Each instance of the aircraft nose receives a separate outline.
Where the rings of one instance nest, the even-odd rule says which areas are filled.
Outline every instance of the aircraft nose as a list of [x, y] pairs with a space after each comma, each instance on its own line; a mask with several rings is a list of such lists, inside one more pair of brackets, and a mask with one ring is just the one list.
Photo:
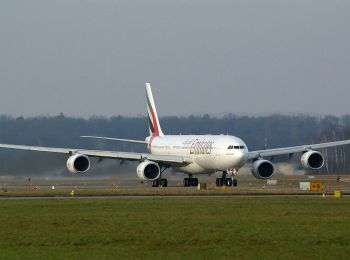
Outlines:
[[241, 151], [237, 151], [237, 153], [235, 153], [236, 160], [241, 161], [239, 162], [243, 162], [247, 160], [247, 153], [243, 150], [239, 150]]

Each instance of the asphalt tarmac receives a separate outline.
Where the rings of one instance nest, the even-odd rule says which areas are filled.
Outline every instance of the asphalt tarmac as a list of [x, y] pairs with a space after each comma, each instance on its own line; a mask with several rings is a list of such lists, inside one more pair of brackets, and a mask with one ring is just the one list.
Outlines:
[[[208, 190], [197, 190], [197, 187], [182, 187], [182, 179], [173, 179], [168, 182], [170, 187], [162, 188], [152, 188], [149, 183], [133, 179], [127, 180], [103, 179], [86, 179], [82, 178], [70, 179], [53, 179], [49, 178], [41, 179], [11, 178], [0, 178], [0, 200], [92, 200], [115, 199], [132, 199], [191, 198], [219, 198], [238, 197], [242, 198], [255, 197], [270, 197], [274, 196], [283, 197], [303, 197], [308, 196], [313, 197], [317, 196], [322, 197], [322, 191], [315, 192], [307, 191], [301, 191], [299, 185], [300, 181], [308, 181], [322, 183], [324, 188], [324, 192], [328, 193], [327, 197], [333, 197], [333, 190], [342, 190], [345, 197], [350, 195], [350, 176], [342, 176], [340, 183], [336, 182], [335, 175], [330, 179], [326, 176], [317, 176], [317, 178], [310, 179], [307, 175], [303, 177], [283, 177], [279, 178], [275, 185], [267, 185], [267, 181], [252, 179], [238, 179], [238, 187], [226, 187], [223, 189], [217, 188], [211, 179], [206, 182]], [[75, 191], [74, 197], [69, 195], [71, 191]]]

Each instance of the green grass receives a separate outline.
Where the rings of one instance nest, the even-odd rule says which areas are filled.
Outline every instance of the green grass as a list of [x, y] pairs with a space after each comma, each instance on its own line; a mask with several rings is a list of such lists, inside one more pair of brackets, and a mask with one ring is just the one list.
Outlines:
[[292, 197], [275, 197], [244, 198], [235, 197], [231, 198], [183, 198], [139, 199], [71, 200], [12, 200], [0, 201], [0, 259], [36, 258], [61, 259], [133, 259], [137, 258], [148, 259], [213, 259], [222, 258], [257, 259], [298, 259], [302, 258], [335, 259], [348, 259], [350, 252], [350, 198], [339, 199], [315, 197], [310, 198]]

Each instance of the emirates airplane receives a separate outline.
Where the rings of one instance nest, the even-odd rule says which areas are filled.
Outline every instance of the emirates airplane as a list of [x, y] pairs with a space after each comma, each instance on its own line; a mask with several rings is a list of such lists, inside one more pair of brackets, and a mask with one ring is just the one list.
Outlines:
[[326, 148], [350, 144], [350, 140], [324, 143], [255, 151], [248, 151], [247, 145], [238, 137], [226, 135], [165, 135], [162, 130], [159, 122], [150, 84], [146, 82], [146, 93], [150, 136], [145, 139], [145, 141], [93, 136], [83, 136], [81, 137], [136, 143], [147, 145], [149, 153], [141, 153], [63, 148], [0, 144], [0, 148], [4, 148], [35, 151], [44, 152], [66, 154], [68, 158], [67, 161], [67, 167], [70, 172], [74, 174], [81, 174], [87, 172], [90, 168], [90, 157], [118, 159], [124, 161], [126, 160], [139, 162], [136, 172], [138, 177], [144, 181], [151, 181], [153, 187], [167, 187], [167, 179], [163, 178], [163, 174], [165, 170], [172, 167], [177, 171], [187, 174], [189, 178], [184, 178], [184, 186], [198, 186], [198, 178], [194, 178], [193, 175], [208, 174], [212, 174], [217, 172], [221, 172], [222, 176], [216, 179], [216, 186], [229, 186], [236, 185], [236, 180], [232, 178], [242, 166], [251, 161], [251, 171], [254, 177], [261, 179], [267, 179], [271, 177], [275, 171], [273, 163], [266, 159], [282, 155], [289, 155], [289, 157], [296, 153], [301, 153], [301, 164], [306, 169], [318, 170], [324, 165], [324, 158], [323, 154], [315, 150]]

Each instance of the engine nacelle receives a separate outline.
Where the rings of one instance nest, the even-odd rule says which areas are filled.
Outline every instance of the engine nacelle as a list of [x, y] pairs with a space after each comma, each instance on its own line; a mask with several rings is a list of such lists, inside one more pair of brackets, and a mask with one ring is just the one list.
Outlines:
[[272, 163], [270, 161], [262, 159], [260, 159], [253, 162], [252, 165], [251, 171], [254, 177], [258, 179], [269, 179], [274, 173], [274, 167]]
[[158, 179], [160, 176], [160, 168], [158, 164], [154, 162], [150, 161], [145, 161], [141, 163], [140, 163], [137, 168], [137, 175], [140, 179], [144, 180], [148, 180], [152, 181]]
[[308, 151], [303, 154], [301, 158], [301, 163], [304, 168], [304, 169], [308, 169], [317, 170], [323, 167], [324, 163], [324, 157], [320, 152], [316, 151]]
[[70, 156], [67, 161], [67, 167], [70, 172], [74, 174], [78, 174], [87, 172], [90, 168], [90, 163], [89, 158], [85, 155], [79, 154], [75, 154], [71, 156]]

